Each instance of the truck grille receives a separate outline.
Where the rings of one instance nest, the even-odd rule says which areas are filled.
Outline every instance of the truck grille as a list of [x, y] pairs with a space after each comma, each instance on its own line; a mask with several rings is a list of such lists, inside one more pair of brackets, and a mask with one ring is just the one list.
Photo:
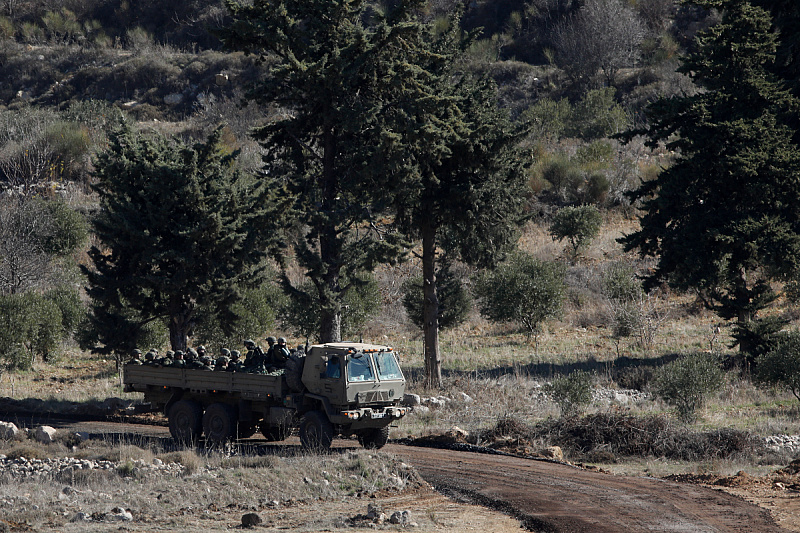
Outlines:
[[369, 391], [357, 393], [359, 403], [367, 403], [384, 402], [389, 401], [389, 395], [388, 391]]

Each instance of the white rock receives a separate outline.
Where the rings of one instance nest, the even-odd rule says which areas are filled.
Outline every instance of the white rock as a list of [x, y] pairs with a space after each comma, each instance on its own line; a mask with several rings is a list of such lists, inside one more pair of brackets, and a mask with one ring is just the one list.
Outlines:
[[418, 405], [414, 407], [413, 406], [412, 410], [414, 413], [423, 414], [430, 412], [430, 408], [426, 406], [422, 405]]
[[131, 512], [121, 507], [117, 506], [112, 509], [110, 513], [106, 517], [107, 519], [115, 521], [132, 521], [133, 517]]
[[421, 404], [421, 398], [418, 394], [405, 393], [402, 402], [405, 406], [413, 407], [417, 406]]
[[0, 439], [11, 439], [16, 437], [20, 432], [19, 428], [13, 423], [7, 422], [0, 422]]
[[57, 433], [56, 429], [50, 426], [38, 426], [35, 431], [34, 437], [36, 441], [44, 444], [48, 444], [53, 442]]
[[462, 402], [467, 403], [471, 403], [475, 400], [472, 397], [467, 394], [463, 392], [458, 392], [458, 396]]

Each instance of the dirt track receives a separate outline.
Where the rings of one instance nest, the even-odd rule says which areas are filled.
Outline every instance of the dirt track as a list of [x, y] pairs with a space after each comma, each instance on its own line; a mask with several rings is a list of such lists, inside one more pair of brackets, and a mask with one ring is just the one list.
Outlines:
[[[672, 532], [691, 533], [730, 532], [775, 533], [789, 531], [776, 525], [766, 510], [724, 492], [695, 485], [669, 482], [657, 479], [617, 476], [583, 470], [568, 465], [503, 456], [406, 446], [390, 444], [384, 450], [415, 466], [425, 479], [438, 490], [463, 501], [485, 505], [512, 515], [521, 520], [529, 530], [539, 532], [575, 533], [584, 532], [601, 533]], [[168, 438], [166, 427], [89, 422], [63, 424], [73, 430], [107, 434], [118, 433]], [[352, 442], [337, 440], [334, 445], [348, 447]]]
[[391, 445], [386, 450], [399, 456], [417, 468], [426, 480], [438, 489], [462, 495], [469, 500], [491, 505], [517, 516], [532, 531], [567, 533], [590, 532], [729, 532], [770, 533], [788, 531], [775, 525], [767, 511], [723, 492], [694, 485], [673, 483], [655, 479], [616, 476], [588, 471], [560, 464], [501, 456]]

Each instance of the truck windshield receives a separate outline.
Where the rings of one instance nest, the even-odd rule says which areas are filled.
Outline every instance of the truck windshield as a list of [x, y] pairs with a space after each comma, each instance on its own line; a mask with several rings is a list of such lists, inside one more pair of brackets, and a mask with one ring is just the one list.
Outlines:
[[369, 361], [370, 361], [369, 357], [364, 354], [360, 354], [357, 356], [350, 357], [347, 366], [347, 371], [348, 381], [353, 382], [374, 381], [374, 375]]
[[374, 354], [374, 357], [378, 374], [380, 380], [398, 380], [403, 379], [403, 376], [396, 359], [392, 352], [379, 352]]

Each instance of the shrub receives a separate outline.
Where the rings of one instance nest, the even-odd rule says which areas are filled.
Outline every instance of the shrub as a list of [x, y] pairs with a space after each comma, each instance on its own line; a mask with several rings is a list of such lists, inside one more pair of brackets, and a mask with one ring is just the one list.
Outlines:
[[478, 300], [481, 314], [495, 322], [514, 322], [524, 326], [529, 336], [538, 332], [541, 325], [545, 320], [560, 315], [566, 293], [565, 268], [557, 263], [540, 261], [527, 254], [517, 253], [493, 271], [477, 276], [475, 286], [475, 295]]
[[[439, 300], [439, 310], [438, 323], [440, 329], [446, 329], [460, 325], [464, 322], [471, 308], [471, 299], [458, 278], [454, 276], [451, 270], [445, 266], [437, 275], [437, 296]], [[423, 279], [421, 275], [404, 281], [401, 289], [403, 296], [402, 302], [409, 318], [415, 326], [422, 329], [424, 325], [424, 308]]]
[[703, 406], [707, 397], [721, 388], [724, 380], [724, 374], [719, 365], [717, 358], [711, 354], [699, 353], [684, 356], [658, 369], [651, 386], [654, 393], [666, 402], [676, 408], [679, 418], [685, 422], [692, 422], [696, 417], [696, 411]]
[[550, 395], [552, 400], [559, 406], [562, 416], [569, 417], [579, 414], [592, 400], [592, 394], [593, 376], [589, 373], [582, 371], [574, 371], [568, 375], [555, 378], [543, 389]]
[[554, 217], [549, 229], [550, 233], [554, 240], [562, 241], [567, 238], [572, 248], [569, 255], [573, 262], [579, 255], [599, 233], [602, 223], [602, 216], [596, 207], [587, 205], [576, 207], [565, 207], [559, 210]]
[[800, 401], [800, 331], [795, 330], [779, 335], [774, 348], [766, 353], [759, 356], [757, 360], [757, 368], [756, 379], [762, 383], [788, 389]]

